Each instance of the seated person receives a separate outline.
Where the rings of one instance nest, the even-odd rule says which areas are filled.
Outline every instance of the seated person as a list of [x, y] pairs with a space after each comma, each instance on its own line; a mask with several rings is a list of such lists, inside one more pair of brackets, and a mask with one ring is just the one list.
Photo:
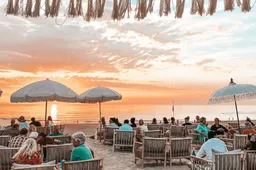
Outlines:
[[157, 122], [156, 118], [153, 118], [151, 125], [152, 124], [157, 124]]
[[71, 161], [77, 161], [88, 160], [93, 159], [93, 156], [91, 151], [90, 148], [89, 148], [84, 144], [85, 142], [85, 134], [81, 132], [78, 132], [72, 135], [72, 141], [74, 148], [71, 154]]
[[115, 121], [114, 121], [117, 126], [120, 127], [123, 125], [119, 122], [118, 118], [115, 118]]
[[118, 127], [115, 122], [115, 118], [110, 118], [109, 121], [109, 125], [106, 127]]
[[250, 150], [256, 150], [256, 134], [249, 134], [248, 137], [248, 139], [246, 147], [243, 149]]
[[204, 136], [206, 139], [208, 135], [209, 130], [210, 131], [206, 125], [207, 124], [206, 119], [205, 117], [201, 117], [200, 119], [200, 123], [197, 127], [196, 132], [201, 134], [203, 136], [199, 136], [199, 140], [202, 141], [204, 140]]
[[130, 126], [133, 127], [135, 127], [136, 129], [137, 126], [135, 122], [135, 118], [131, 118], [130, 122], [131, 122]]
[[185, 117], [185, 123], [181, 124], [183, 125], [181, 126], [192, 125], [189, 121], [189, 117]]
[[250, 124], [252, 123], [246, 122], [245, 125], [245, 131], [244, 129], [243, 134], [256, 134], [256, 131], [254, 130], [252, 125]]
[[10, 122], [10, 125], [6, 126], [6, 128], [11, 128], [14, 124], [15, 126], [16, 121], [13, 117]]
[[28, 131], [29, 129], [28, 136], [29, 137], [36, 139], [37, 139], [38, 135], [37, 128], [35, 125], [31, 124], [30, 126], [29, 124], [29, 128]]
[[148, 130], [147, 126], [145, 125], [143, 120], [141, 118], [139, 121], [139, 125], [136, 129], [136, 140], [140, 142], [142, 141], [142, 137], [144, 136], [144, 132], [147, 132]]
[[195, 121], [193, 121], [197, 124], [201, 123], [200, 122], [200, 118], [197, 114]]
[[25, 128], [24, 128], [20, 130], [20, 135], [13, 137], [10, 142], [8, 146], [10, 148], [17, 148], [22, 146], [22, 145], [27, 139], [28, 130]]
[[125, 121], [124, 119], [124, 123], [119, 129], [119, 130], [124, 131], [133, 131], [133, 128], [129, 125], [129, 121], [127, 118]]
[[207, 160], [212, 160], [212, 153], [213, 155], [212, 151], [217, 152], [226, 152], [228, 151], [225, 143], [219, 139], [218, 138], [214, 138], [215, 132], [211, 131], [208, 134], [208, 139], [201, 147], [199, 151], [196, 155], [196, 157], [197, 157], [201, 158], [206, 157]]
[[224, 135], [225, 131], [227, 134], [228, 130], [228, 129], [224, 127], [224, 126], [219, 124], [220, 120], [217, 118], [214, 119], [214, 124], [215, 125], [211, 126], [211, 131], [213, 131], [217, 134], [215, 135]]
[[59, 126], [54, 126], [53, 132], [50, 134], [48, 135], [51, 136], [62, 136], [63, 134], [59, 132]]
[[12, 157], [14, 163], [21, 164], [28, 164], [33, 165], [40, 164], [42, 163], [40, 155], [38, 152], [37, 148], [37, 144], [35, 140], [31, 138], [28, 138], [22, 145], [18, 152]]
[[170, 121], [171, 126], [178, 126], [178, 124], [176, 122], [174, 117], [171, 117], [171, 123]]
[[37, 127], [40, 126], [41, 126], [41, 124], [38, 120], [37, 122], [33, 116], [31, 119], [31, 123], [28, 125], [33, 125]]
[[20, 131], [19, 130], [19, 124], [13, 124], [15, 125], [8, 127], [10, 128], [5, 128], [4, 133], [3, 131], [2, 135], [8, 135], [12, 137], [18, 136]]

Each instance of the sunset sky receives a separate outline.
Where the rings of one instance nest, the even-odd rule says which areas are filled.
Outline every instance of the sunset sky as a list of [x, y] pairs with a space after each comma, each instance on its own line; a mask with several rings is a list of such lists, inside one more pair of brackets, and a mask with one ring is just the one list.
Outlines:
[[[0, 103], [8, 103], [11, 94], [20, 88], [35, 81], [48, 78], [61, 82], [70, 87], [79, 94], [92, 87], [100, 85], [115, 89], [123, 95], [122, 104], [171, 104], [173, 99], [179, 104], [207, 104], [207, 100], [213, 91], [228, 84], [231, 77], [238, 83], [256, 84], [256, 19], [256, 13], [254, 8], [250, 13], [245, 14], [238, 10], [232, 12], [223, 12], [223, 2], [219, 1], [217, 13], [211, 17], [207, 16], [201, 17], [197, 15], [189, 16], [190, 1], [187, 1], [186, 8], [183, 19], [174, 19], [173, 13], [168, 17], [159, 18], [157, 0], [155, 11], [144, 20], [136, 21], [133, 17], [119, 21], [113, 21], [109, 18], [112, 2], [108, 0], [104, 18], [88, 23], [81, 18], [69, 19], [61, 26], [55, 25], [55, 19], [47, 18], [43, 16], [38, 19], [25, 18], [21, 17], [5, 16], [4, 9], [8, 0], [0, 0], [0, 87], [4, 92]], [[61, 12], [65, 11], [68, 1], [64, 1]], [[60, 17], [57, 22], [61, 22], [65, 19]]]

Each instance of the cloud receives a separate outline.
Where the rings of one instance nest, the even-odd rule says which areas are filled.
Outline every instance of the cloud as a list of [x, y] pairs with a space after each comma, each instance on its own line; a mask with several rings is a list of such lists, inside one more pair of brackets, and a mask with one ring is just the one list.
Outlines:
[[196, 64], [199, 66], [200, 66], [211, 63], [215, 61], [214, 59], [204, 59], [200, 61]]

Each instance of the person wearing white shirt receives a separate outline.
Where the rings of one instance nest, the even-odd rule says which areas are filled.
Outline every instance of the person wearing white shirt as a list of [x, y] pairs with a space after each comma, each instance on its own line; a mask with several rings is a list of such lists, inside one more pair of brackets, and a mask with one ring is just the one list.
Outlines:
[[212, 131], [211, 130], [208, 134], [208, 139], [201, 147], [199, 151], [196, 155], [196, 157], [197, 157], [201, 158], [206, 157], [207, 160], [212, 160], [212, 157], [213, 151], [219, 153], [223, 152], [227, 152], [228, 151], [225, 143], [219, 139], [218, 138], [214, 138], [215, 133]]
[[147, 126], [143, 124], [145, 123], [144, 122], [141, 118], [139, 121], [139, 127], [136, 128], [136, 140], [140, 142], [142, 141], [142, 139], [144, 132], [147, 132], [148, 130]]

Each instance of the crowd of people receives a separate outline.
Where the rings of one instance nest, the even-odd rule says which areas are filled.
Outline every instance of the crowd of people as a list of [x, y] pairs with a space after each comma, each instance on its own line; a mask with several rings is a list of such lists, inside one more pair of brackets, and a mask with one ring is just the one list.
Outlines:
[[[224, 126], [220, 124], [220, 120], [216, 117], [212, 126], [208, 128], [208, 124], [206, 118], [197, 116], [193, 122], [190, 121], [190, 117], [188, 116], [184, 118], [184, 123], [180, 125], [181, 126], [196, 125], [195, 131], [200, 134], [199, 139], [201, 141], [205, 141], [196, 155], [198, 157], [205, 157], [210, 160], [212, 159], [212, 150], [219, 152], [226, 152], [227, 150], [226, 144], [221, 140], [215, 137], [218, 135], [227, 135], [228, 138], [233, 138], [235, 133], [239, 133], [238, 129], [236, 129], [229, 125]], [[136, 141], [142, 141], [143, 133], [148, 130], [147, 126], [145, 125], [143, 120], [141, 118], [138, 122], [138, 125], [135, 123], [136, 119], [131, 117], [130, 121], [127, 119], [125, 119], [123, 124], [120, 123], [117, 118], [109, 118], [109, 124], [106, 124], [105, 118], [103, 116], [102, 121], [103, 127], [113, 127], [118, 128], [122, 131], [131, 131], [136, 130]], [[245, 122], [244, 129], [242, 133], [248, 135], [248, 143], [244, 149], [256, 150], [256, 131], [254, 130], [255, 126], [251, 119], [247, 118]], [[172, 126], [180, 126], [179, 125], [179, 121], [176, 121], [174, 117], [171, 118], [170, 121], [165, 117], [163, 117], [162, 121], [158, 123], [156, 118], [153, 118], [151, 124], [156, 124]]]
[[[47, 138], [47, 136], [59, 136], [63, 135], [59, 130], [58, 126], [55, 127], [51, 116], [48, 117], [48, 121], [46, 123], [46, 127], [53, 127], [53, 131], [49, 134], [45, 133], [38, 133], [36, 129], [43, 125], [33, 117], [30, 123], [28, 124], [24, 116], [19, 116], [17, 124], [15, 119], [11, 119], [9, 127], [7, 125], [1, 135], [9, 135], [11, 138], [8, 145], [9, 148], [19, 148], [19, 151], [14, 155], [12, 159], [15, 164], [26, 164], [33, 165], [42, 164], [42, 160], [40, 152], [40, 149], [42, 145], [56, 144], [55, 140], [51, 138]], [[71, 160], [66, 161], [77, 161], [88, 160], [93, 159], [94, 155], [92, 150], [85, 145], [85, 134], [82, 132], [77, 132], [72, 135], [72, 143], [74, 148], [71, 154]], [[0, 146], [1, 147], [7, 147], [5, 146]], [[41, 151], [42, 153], [46, 151]]]

